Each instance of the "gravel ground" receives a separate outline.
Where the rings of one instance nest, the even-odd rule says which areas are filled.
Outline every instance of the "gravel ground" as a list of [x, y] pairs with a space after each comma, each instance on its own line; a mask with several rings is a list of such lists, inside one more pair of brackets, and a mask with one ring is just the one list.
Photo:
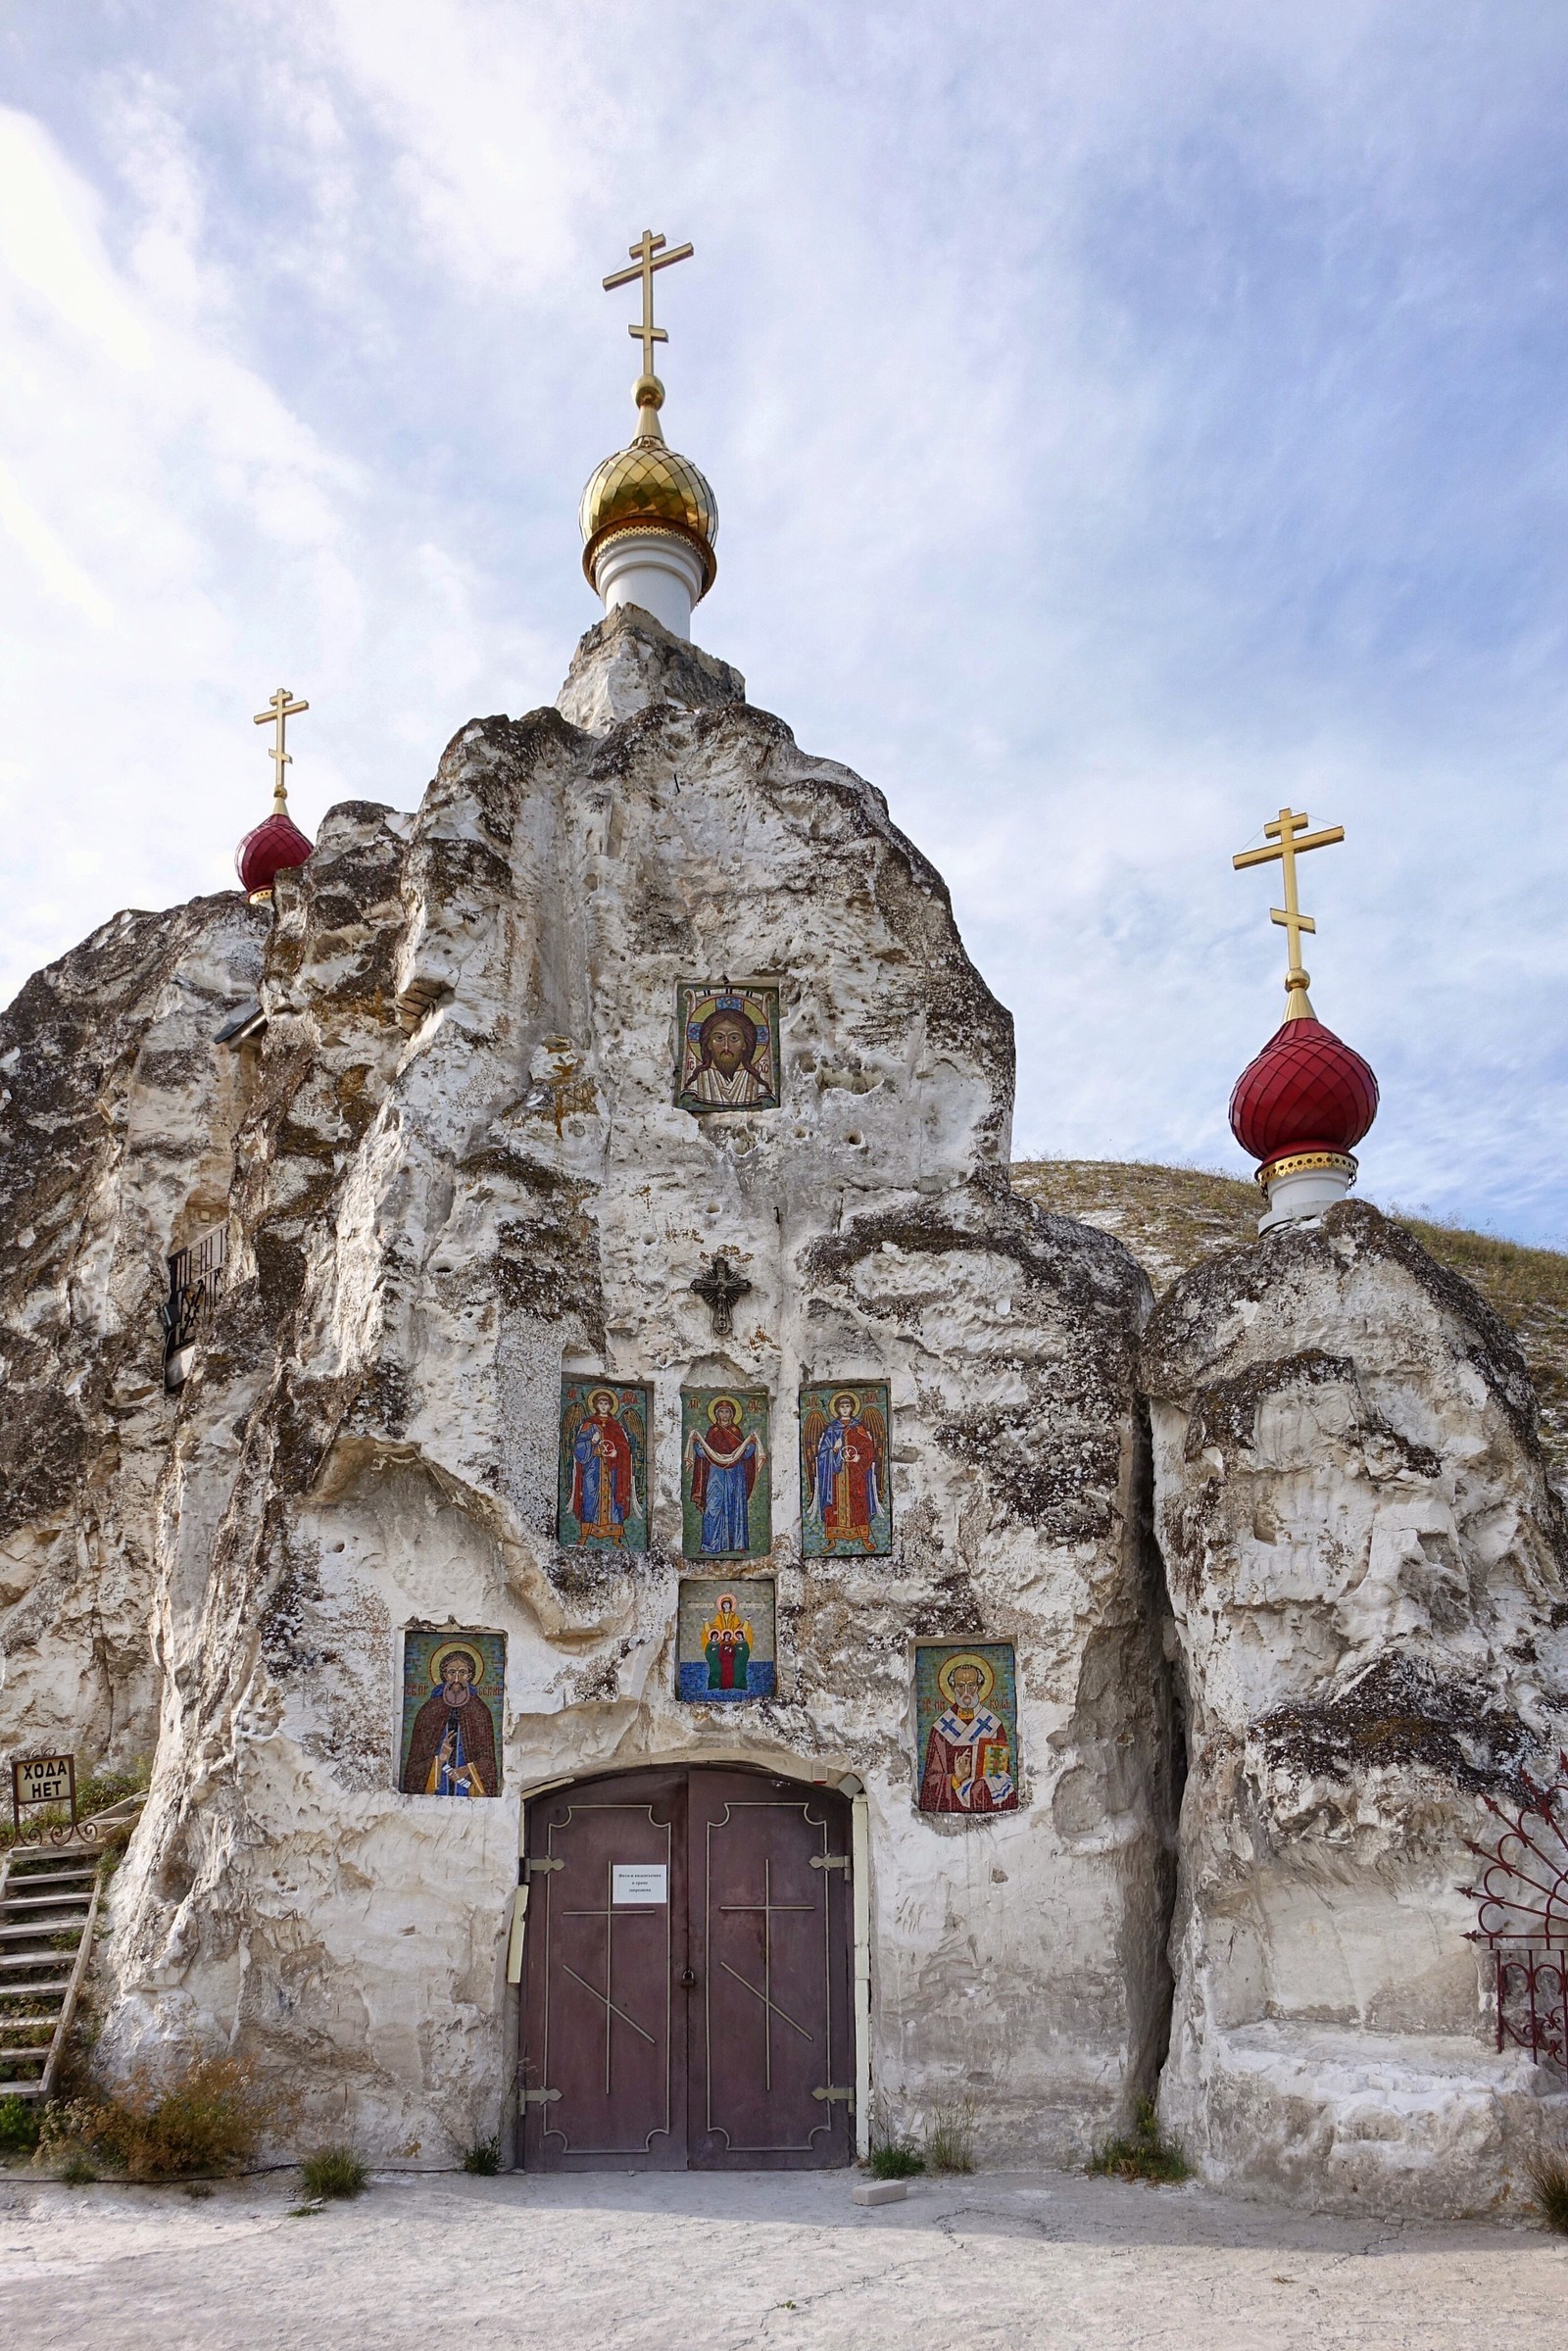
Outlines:
[[907, 2203], [869, 2211], [851, 2203], [852, 2175], [538, 2178], [379, 2175], [361, 2200], [291, 2218], [298, 2180], [286, 2174], [225, 2184], [200, 2202], [177, 2189], [68, 2188], [0, 2175], [0, 2331], [13, 2351], [376, 2351], [478, 2341], [514, 2351], [590, 2351], [602, 2345], [707, 2351], [998, 2351], [1024, 2346], [1181, 2346], [1181, 2351], [1283, 2351], [1340, 2345], [1500, 2351], [1568, 2341], [1568, 2242], [1526, 2228], [1360, 2224], [1227, 2201], [1195, 2186], [1152, 2189], [1053, 2173], [1003, 2173], [913, 2184]]

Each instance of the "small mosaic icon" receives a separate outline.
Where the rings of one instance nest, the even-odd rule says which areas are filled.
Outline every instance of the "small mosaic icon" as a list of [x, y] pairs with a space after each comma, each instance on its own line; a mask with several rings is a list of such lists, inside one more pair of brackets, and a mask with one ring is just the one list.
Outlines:
[[573, 1376], [563, 1381], [558, 1499], [558, 1540], [565, 1547], [597, 1547], [638, 1553], [648, 1550], [648, 1469], [650, 1392], [646, 1385]]
[[1017, 1808], [1018, 1767], [1014, 1651], [1012, 1642], [918, 1643], [915, 1649], [915, 1690], [918, 1744], [918, 1808], [925, 1812], [975, 1816]]
[[800, 1396], [802, 1546], [805, 1556], [887, 1555], [892, 1548], [892, 1504], [889, 1468], [890, 1396], [887, 1383], [874, 1381], [826, 1382], [803, 1388]]
[[780, 1102], [778, 1045], [780, 991], [776, 985], [722, 982], [681, 982], [677, 990], [677, 1040], [676, 1101], [679, 1107], [698, 1114], [726, 1110], [777, 1108]]
[[772, 1696], [775, 1691], [775, 1580], [769, 1576], [731, 1580], [690, 1576], [680, 1583], [677, 1623], [677, 1696], [684, 1700], [722, 1703]]
[[687, 1558], [766, 1557], [771, 1545], [768, 1397], [765, 1392], [699, 1389], [682, 1392], [683, 1548]]
[[411, 1629], [405, 1632], [399, 1788], [403, 1793], [471, 1799], [499, 1795], [502, 1783], [500, 1729], [504, 1691], [505, 1635], [494, 1632]]

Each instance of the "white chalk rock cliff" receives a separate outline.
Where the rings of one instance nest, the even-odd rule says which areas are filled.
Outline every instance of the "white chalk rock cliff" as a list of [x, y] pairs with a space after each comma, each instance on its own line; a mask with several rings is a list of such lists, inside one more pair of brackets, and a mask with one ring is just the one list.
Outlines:
[[1470, 1940], [1477, 1906], [1460, 1888], [1475, 1872], [1465, 1845], [1493, 1828], [1481, 1799], [1518, 1796], [1521, 1766], [1552, 1774], [1568, 1691], [1567, 1527], [1542, 1462], [1535, 1397], [1514, 1339], [1474, 1292], [1372, 1207], [1349, 1202], [1198, 1267], [1160, 1300], [1141, 1352], [1155, 1445], [1156, 1514], [1184, 1683], [1190, 1766], [1183, 1798], [1172, 2043], [1160, 2096], [1164, 2118], [1214, 2179], [1322, 2206], [1445, 2213], [1528, 2197], [1527, 2160], [1565, 2115], [1559, 2075], [1494, 2047], [1489, 1962]]
[[[0, 1754], [73, 1746], [92, 1768], [152, 1759], [150, 1799], [116, 1884], [96, 1994], [107, 2072], [162, 2049], [239, 2045], [371, 2156], [429, 2163], [512, 2126], [518, 2008], [506, 1964], [527, 1790], [632, 1764], [737, 1760], [863, 1791], [868, 1829], [873, 2094], [897, 2127], [967, 2101], [984, 2159], [1080, 2160], [1149, 2093], [1204, 2170], [1244, 2191], [1436, 2212], [1507, 2200], [1556, 2078], [1493, 2053], [1486, 1980], [1459, 1893], [1483, 1796], [1551, 1756], [1563, 1726], [1562, 1512], [1542, 1472], [1529, 1381], [1505, 1330], [1398, 1228], [1354, 1205], [1200, 1266], [1160, 1301], [1119, 1240], [1025, 1202], [1008, 1185], [1012, 1026], [965, 955], [943, 883], [858, 776], [803, 752], [726, 666], [622, 607], [585, 636], [557, 708], [464, 727], [415, 815], [346, 804], [268, 909], [229, 897], [108, 924], [0, 1015]], [[675, 1700], [680, 1389], [734, 1382], [772, 1396], [777, 1694], [727, 1710]], [[1019, 1677], [1020, 1807], [982, 1821], [920, 1814], [909, 1660], [918, 1638], [1012, 1641]], [[488, 1626], [507, 1638], [501, 1799], [455, 1806], [398, 1792], [399, 1635]], [[800, 1384], [853, 1376], [890, 1382], [896, 1500], [891, 1557], [805, 1558], [792, 1459]], [[652, 1384], [651, 1549], [631, 1559], [556, 1543], [557, 1444], [564, 1372]], [[728, 973], [780, 985], [783, 1107], [699, 1119], [674, 1106], [676, 983]], [[224, 1295], [181, 1388], [165, 1393], [158, 1313], [168, 1253], [218, 1223], [227, 1238]], [[723, 1337], [690, 1284], [720, 1250], [751, 1284]], [[248, 1002], [261, 1015], [238, 1044], [216, 1035]]]

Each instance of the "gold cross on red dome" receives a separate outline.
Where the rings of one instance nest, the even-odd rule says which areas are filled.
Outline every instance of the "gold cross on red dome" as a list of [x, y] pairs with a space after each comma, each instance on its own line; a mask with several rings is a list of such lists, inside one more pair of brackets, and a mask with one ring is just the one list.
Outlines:
[[306, 711], [309, 708], [308, 701], [291, 699], [290, 690], [280, 686], [270, 700], [269, 706], [263, 712], [255, 714], [254, 723], [260, 726], [275, 723], [276, 739], [269, 753], [274, 763], [274, 810], [281, 813], [286, 806], [285, 766], [292, 762], [292, 755], [286, 751], [286, 722], [288, 717]]
[[654, 324], [653, 304], [653, 272], [691, 257], [695, 249], [690, 243], [665, 251], [665, 236], [645, 229], [639, 243], [627, 248], [634, 267], [607, 275], [602, 282], [606, 291], [642, 279], [643, 315], [641, 323], [628, 325], [628, 332], [643, 345], [643, 372], [646, 377], [654, 377], [653, 345], [668, 339], [666, 330]]
[[1282, 863], [1285, 908], [1271, 908], [1271, 920], [1288, 931], [1287, 1019], [1314, 1017], [1307, 994], [1309, 975], [1301, 965], [1300, 933], [1315, 934], [1315, 921], [1299, 911], [1296, 867], [1296, 857], [1313, 849], [1344, 842], [1344, 827], [1334, 826], [1311, 833], [1305, 830], [1309, 818], [1286, 807], [1262, 828], [1273, 845], [1237, 854], [1232, 859], [1235, 870], [1277, 860]]

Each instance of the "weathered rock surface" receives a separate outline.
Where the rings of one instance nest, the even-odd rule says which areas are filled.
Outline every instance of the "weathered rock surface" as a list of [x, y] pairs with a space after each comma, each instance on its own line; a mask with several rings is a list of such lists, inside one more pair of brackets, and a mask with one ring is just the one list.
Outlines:
[[1568, 1718], [1568, 1531], [1541, 1456], [1535, 1398], [1516, 1343], [1477, 1296], [1372, 1207], [1346, 1202], [1317, 1224], [1283, 1229], [1187, 1274], [1159, 1303], [1142, 1350], [1154, 1433], [1156, 1513], [1185, 1682], [1190, 1768], [1182, 1809], [1174, 2028], [1161, 2109], [1213, 2178], [1321, 2203], [1434, 2211], [1485, 2207], [1521, 2177], [1557, 2079], [1520, 2057], [1490, 2054], [1490, 1978], [1473, 1945], [1465, 1841], [1488, 1827], [1480, 1796], [1521, 1793], [1520, 1767], [1550, 1765]]
[[[977, 2101], [986, 2148], [1079, 2156], [1155, 2077], [1168, 1996], [1162, 1941], [1172, 1875], [1164, 1679], [1146, 1578], [1147, 1470], [1131, 1382], [1147, 1286], [1119, 1245], [1020, 1201], [1007, 1187], [1011, 1025], [963, 954], [943, 884], [860, 778], [801, 752], [781, 722], [745, 705], [735, 674], [624, 611], [589, 634], [557, 710], [465, 727], [412, 822], [365, 806], [333, 810], [309, 866], [280, 882], [234, 1145], [224, 1311], [166, 1420], [153, 1632], [163, 1717], [150, 1803], [118, 1886], [101, 2048], [109, 2064], [177, 2038], [239, 2034], [376, 2151], [445, 2157], [503, 2120], [514, 2001], [502, 1979], [523, 1788], [613, 1763], [738, 1756], [867, 1789], [873, 1834], [876, 2086], [900, 2114], [959, 2094]], [[674, 1701], [680, 1387], [742, 1381], [774, 1396], [781, 1659], [777, 1698], [726, 1713]], [[453, 1621], [507, 1633], [506, 1800], [458, 1810], [395, 1792], [393, 1712], [399, 1628]], [[1024, 1806], [978, 1825], [917, 1815], [908, 1694], [911, 1639], [1010, 1637], [1019, 1653]], [[891, 1559], [803, 1561], [790, 1469], [797, 1386], [853, 1372], [892, 1381], [898, 1503]], [[650, 1379], [655, 1387], [654, 1549], [636, 1560], [563, 1552], [554, 1541], [557, 1427], [563, 1366]], [[729, 971], [782, 980], [785, 1108], [700, 1122], [671, 1103], [676, 980]], [[688, 1285], [720, 1247], [753, 1284], [725, 1341]]]
[[225, 1214], [240, 1089], [233, 1056], [213, 1043], [214, 1030], [259, 979], [268, 916], [230, 894], [197, 901], [166, 914], [122, 913], [27, 985], [0, 1018], [0, 1698], [7, 1753], [84, 1746], [94, 1767], [125, 1771], [153, 1754], [160, 1700], [149, 1624], [155, 1584], [155, 1492], [169, 1445], [160, 1315], [168, 1285], [166, 1254]]
[[[1563, 1735], [1563, 1511], [1545, 1477], [1533, 1386], [1508, 1331], [1405, 1231], [1358, 1204], [1257, 1242], [1220, 1178], [1167, 1230], [1155, 1171], [1036, 1169], [1008, 1185], [1012, 1026], [964, 955], [944, 886], [863, 780], [801, 750], [726, 666], [623, 609], [584, 638], [557, 708], [472, 722], [454, 739], [416, 815], [344, 805], [268, 911], [228, 898], [119, 920], [28, 986], [0, 1025], [0, 1327], [8, 1407], [0, 1428], [0, 1755], [59, 1744], [95, 1767], [156, 1754], [150, 1800], [116, 1886], [99, 1989], [106, 2069], [158, 2049], [238, 2040], [370, 2154], [439, 2162], [511, 2121], [517, 1998], [504, 1977], [526, 1792], [636, 1762], [738, 1761], [863, 1790], [869, 1821], [872, 2082], [895, 2127], [968, 2101], [984, 2157], [1080, 2158], [1162, 2077], [1162, 2112], [1209, 2175], [1253, 2192], [1442, 2212], [1507, 2198], [1553, 2080], [1495, 2057], [1461, 1879], [1483, 1793], [1506, 1789]], [[778, 1691], [731, 1710], [675, 1701], [680, 1389], [737, 1383], [771, 1393]], [[1011, 1639], [1019, 1659], [1022, 1807], [985, 1821], [920, 1815], [909, 1696], [912, 1641]], [[448, 1624], [507, 1635], [502, 1800], [454, 1806], [397, 1792], [399, 1636]], [[897, 1499], [891, 1558], [804, 1559], [793, 1465], [799, 1385], [842, 1376], [891, 1382]], [[554, 1535], [562, 1373], [648, 1380], [655, 1394], [649, 1554], [563, 1551]], [[729, 973], [781, 984], [784, 1107], [698, 1120], [672, 1103], [676, 982]], [[217, 1224], [228, 1240], [222, 1307], [177, 1395], [164, 1393], [159, 1321], [167, 1253]], [[719, 1249], [752, 1284], [723, 1339], [690, 1283]], [[266, 1023], [232, 1049], [214, 1033], [251, 998]]]

